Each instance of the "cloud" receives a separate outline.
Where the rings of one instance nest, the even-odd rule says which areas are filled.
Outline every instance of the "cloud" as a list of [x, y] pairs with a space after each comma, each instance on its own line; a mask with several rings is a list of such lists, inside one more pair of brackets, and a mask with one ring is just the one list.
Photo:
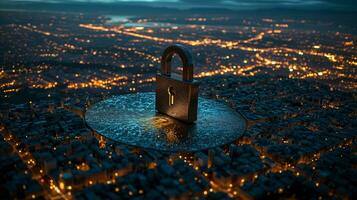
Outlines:
[[248, 5], [261, 6], [275, 6], [286, 5], [295, 6], [312, 5], [316, 5], [323, 4], [326, 2], [319, 0], [179, 0], [183, 3], [191, 4], [196, 5], [243, 5], [250, 6]]
[[236, 9], [247, 9], [268, 8], [286, 8], [309, 9], [332, 9], [349, 10], [353, 10], [357, 11], [357, 0], [178, 0], [183, 4], [196, 7], [196, 6], [207, 7], [222, 7]]
[[176, 7], [184, 8], [201, 7], [229, 8], [234, 9], [248, 9], [271, 8], [286, 8], [309, 9], [326, 9], [353, 10], [357, 11], [357, 0], [0, 0], [3, 2], [14, 2], [18, 1], [37, 2], [67, 2], [65, 3], [74, 2], [103, 3], [120, 3], [142, 5]]

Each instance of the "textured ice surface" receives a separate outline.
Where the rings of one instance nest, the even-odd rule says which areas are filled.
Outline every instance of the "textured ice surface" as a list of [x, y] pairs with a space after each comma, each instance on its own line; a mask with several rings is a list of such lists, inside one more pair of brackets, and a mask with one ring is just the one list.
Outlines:
[[245, 127], [245, 122], [241, 115], [236, 112], [224, 103], [209, 99], [203, 98], [199, 98], [198, 113], [198, 119], [195, 124], [188, 125], [165, 115], [157, 114], [155, 110], [155, 93], [149, 92], [147, 93], [138, 93], [125, 95], [115, 96], [100, 102], [91, 107], [86, 113], [85, 118], [88, 125], [99, 134], [118, 142], [141, 147], [167, 151], [194, 151], [222, 145], [233, 141], [243, 134]]

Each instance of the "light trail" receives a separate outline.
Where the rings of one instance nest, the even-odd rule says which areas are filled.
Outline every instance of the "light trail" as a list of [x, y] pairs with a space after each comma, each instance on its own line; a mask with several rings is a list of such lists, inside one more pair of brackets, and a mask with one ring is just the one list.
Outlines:
[[239, 41], [226, 41], [218, 39], [211, 39], [205, 38], [201, 40], [195, 40], [173, 39], [163, 38], [141, 34], [123, 30], [119, 27], [106, 28], [106, 27], [90, 24], [79, 24], [80, 27], [92, 30], [108, 32], [113, 32], [134, 37], [160, 42], [169, 43], [180, 43], [192, 46], [216, 46], [222, 48], [235, 49], [239, 49], [244, 51], [265, 53], [263, 52], [291, 52], [296, 53], [300, 55], [308, 54], [308, 55], [324, 57], [328, 59], [329, 61], [334, 63], [336, 62], [343, 61], [344, 57], [330, 53], [319, 52], [315, 49], [311, 50], [304, 50], [294, 49], [286, 47], [268, 48], [261, 48], [241, 46], [242, 43], [246, 44], [254, 41], [258, 41], [263, 39], [266, 34], [271, 34], [275, 32], [271, 30], [259, 33], [254, 37]]
[[189, 45], [194, 46], [205, 46], [214, 45], [222, 47], [232, 47], [236, 46], [241, 43], [247, 43], [263, 39], [265, 33], [263, 32], [260, 33], [256, 36], [255, 37], [240, 41], [226, 41], [219, 39], [211, 39], [205, 38], [201, 40], [193, 40], [175, 39], [163, 38], [152, 36], [141, 34], [123, 30], [120, 29], [120, 27], [116, 27], [108, 28], [101, 26], [90, 24], [79, 24], [80, 27], [92, 30], [108, 32], [113, 32], [121, 34], [139, 38], [144, 39], [160, 42], [171, 43], [180, 43]]

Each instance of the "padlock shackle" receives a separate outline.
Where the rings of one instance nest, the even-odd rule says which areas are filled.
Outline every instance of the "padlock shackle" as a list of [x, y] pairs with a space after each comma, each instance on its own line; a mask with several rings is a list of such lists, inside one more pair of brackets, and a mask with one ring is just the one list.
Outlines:
[[161, 73], [162, 75], [171, 76], [171, 61], [174, 54], [177, 54], [180, 58], [182, 62], [183, 66], [183, 70], [182, 79], [185, 81], [192, 81], [193, 79], [193, 61], [191, 53], [186, 47], [180, 44], [174, 44], [174, 45], [167, 47], [164, 51], [161, 58]]

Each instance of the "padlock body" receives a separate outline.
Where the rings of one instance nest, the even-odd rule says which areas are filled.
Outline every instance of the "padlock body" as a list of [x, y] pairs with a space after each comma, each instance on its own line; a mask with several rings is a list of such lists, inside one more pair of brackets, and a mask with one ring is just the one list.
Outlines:
[[[199, 85], [197, 81], [183, 81], [179, 79], [174, 75], [168, 76], [160, 74], [156, 74], [156, 110], [160, 113], [165, 114], [185, 122], [190, 123], [196, 121], [197, 117], [198, 95], [199, 89]], [[174, 98], [174, 102], [171, 106], [169, 100], [169, 95], [168, 88], [170, 87], [174, 88], [175, 92]]]

